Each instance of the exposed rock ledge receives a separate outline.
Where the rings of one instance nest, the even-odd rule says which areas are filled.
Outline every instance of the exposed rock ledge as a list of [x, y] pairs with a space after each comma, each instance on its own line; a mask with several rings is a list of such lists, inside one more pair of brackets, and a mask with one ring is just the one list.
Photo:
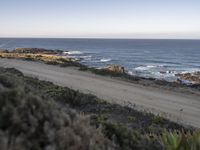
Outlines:
[[106, 69], [112, 72], [118, 73], [122, 74], [126, 72], [125, 71], [124, 67], [123, 67], [119, 65], [108, 65]]
[[61, 50], [51, 50], [40, 48], [15, 48], [17, 49], [13, 50], [13, 53], [31, 53], [35, 54], [39, 53], [46, 54], [60, 54], [64, 52]]
[[69, 57], [65, 55], [65, 56], [62, 55], [63, 51], [61, 50], [51, 50], [39, 48], [17, 48], [12, 51], [8, 51], [3, 49], [1, 50], [0, 51], [0, 58], [9, 58], [20, 59], [36, 61], [41, 61], [48, 64], [58, 64], [66, 66], [72, 66], [70, 65], [76, 66], [78, 66], [81, 65], [77, 62], [78, 60], [74, 58]]
[[200, 71], [195, 71], [197, 72], [189, 73], [180, 73], [175, 75], [179, 77], [180, 77], [181, 80], [185, 80], [190, 81], [196, 84], [200, 84]]

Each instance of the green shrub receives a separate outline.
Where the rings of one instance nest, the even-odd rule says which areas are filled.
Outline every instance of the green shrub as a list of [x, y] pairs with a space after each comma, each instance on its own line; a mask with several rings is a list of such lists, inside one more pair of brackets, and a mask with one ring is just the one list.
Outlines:
[[97, 125], [101, 125], [103, 129], [104, 134], [117, 145], [119, 146], [121, 150], [162, 150], [163, 148], [162, 146], [157, 139], [148, 138], [136, 130], [129, 129], [128, 127], [123, 125], [124, 124], [117, 123], [113, 123], [108, 121], [107, 118], [104, 117], [100, 115], [95, 118], [96, 119]]
[[191, 133], [191, 132], [184, 133], [182, 130], [182, 132], [178, 131], [169, 131], [171, 132], [166, 131], [160, 136], [160, 140], [163, 145], [165, 149], [166, 150], [200, 150], [200, 130], [197, 130]]
[[[65, 105], [64, 107], [59, 103], [51, 99], [45, 99], [45, 95], [42, 95], [42, 93], [31, 93], [32, 89], [27, 90], [28, 86], [24, 87], [24, 85], [20, 78], [12, 79], [5, 79], [9, 76], [3, 76], [5, 77], [0, 79], [0, 149], [3, 150], [67, 150], [65, 149], [74, 150], [98, 150], [113, 149], [114, 145], [107, 139], [103, 135], [100, 130], [95, 128], [90, 125], [90, 120], [85, 116], [77, 114], [75, 111]], [[9, 87], [6, 82], [2, 82], [2, 80], [10, 80]]]
[[[177, 129], [181, 130], [183, 127], [160, 117], [152, 114], [137, 111], [130, 107], [126, 106], [125, 107], [115, 104], [111, 104], [92, 95], [79, 92], [66, 87], [57, 86], [50, 82], [37, 80], [39, 79], [24, 76], [21, 72], [15, 69], [8, 69], [0, 68], [0, 147], [2, 150], [6, 150], [8, 145], [10, 150], [27, 149], [45, 149], [50, 150], [65, 149], [79, 149], [80, 147], [75, 147], [75, 144], [81, 146], [82, 149], [113, 149], [113, 142], [120, 150], [160, 150], [176, 148], [177, 145], [185, 145], [183, 143], [179, 144], [179, 136], [171, 139], [176, 139], [175, 142], [171, 142], [169, 134], [169, 132], [165, 132], [160, 136], [156, 136], [163, 132], [164, 129], [170, 129], [173, 131]], [[193, 145], [199, 145], [193, 143], [198, 143], [199, 137], [198, 132], [195, 132], [195, 138], [191, 138], [188, 133], [183, 135], [187, 135], [186, 141], [190, 141]], [[90, 120], [85, 117], [85, 116], [77, 114], [72, 108], [81, 113], [86, 113], [92, 116]], [[101, 127], [103, 132], [91, 126]], [[155, 134], [153, 136], [149, 135], [149, 133]], [[197, 150], [200, 148], [196, 146]], [[183, 132], [179, 132], [179, 135]], [[91, 145], [87, 143], [93, 143]], [[66, 124], [62, 122], [67, 122]], [[70, 145], [71, 147], [66, 147]], [[179, 149], [183, 150], [187, 149]]]
[[89, 68], [89, 70], [93, 73], [100, 75], [106, 75], [118, 77], [123, 77], [124, 73], [120, 73], [107, 70], [108, 69], [103, 69]]

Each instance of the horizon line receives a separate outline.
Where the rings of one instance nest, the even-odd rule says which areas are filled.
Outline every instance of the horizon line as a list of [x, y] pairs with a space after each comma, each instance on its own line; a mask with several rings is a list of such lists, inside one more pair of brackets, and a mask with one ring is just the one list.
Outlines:
[[111, 37], [112, 38], [106, 37], [0, 37], [1, 39], [5, 38], [4, 39], [8, 38], [23, 39], [115, 39], [124, 40], [122, 39], [127, 40], [132, 40], [130, 39], [135, 40], [200, 40], [200, 38], [130, 38], [126, 37], [122, 38], [116, 37], [117, 38]]

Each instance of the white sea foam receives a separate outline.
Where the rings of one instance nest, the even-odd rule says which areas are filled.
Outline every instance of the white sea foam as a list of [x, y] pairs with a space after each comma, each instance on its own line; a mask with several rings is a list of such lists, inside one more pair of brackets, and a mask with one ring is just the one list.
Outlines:
[[180, 72], [181, 74], [190, 73], [194, 73], [200, 71], [200, 69], [192, 68], [188, 69], [186, 70], [188, 71], [184, 71]]
[[99, 60], [102, 62], [108, 62], [112, 60], [113, 59], [108, 58], [104, 58]]
[[154, 76], [152, 77], [165, 79], [168, 78], [174, 78], [176, 73], [175, 72], [167, 71], [165, 73], [157, 72], [152, 72], [150, 73]]
[[66, 51], [62, 53], [65, 53], [63, 54], [74, 55], [79, 55], [84, 53], [80, 51]]
[[140, 66], [135, 68], [135, 70], [142, 71], [148, 70], [152, 68], [156, 68], [157, 66], [152, 65], [149, 65], [145, 66]]
[[86, 56], [82, 56], [78, 57], [84, 60], [81, 61], [91, 61], [92, 60], [92, 56], [90, 55], [84, 55]]
[[137, 75], [132, 71], [128, 70], [127, 74], [128, 73], [130, 75]]
[[166, 66], [162, 65], [147, 65], [145, 66], [140, 66], [135, 68], [134, 70], [139, 71], [144, 71], [149, 70], [155, 68], [161, 68]]

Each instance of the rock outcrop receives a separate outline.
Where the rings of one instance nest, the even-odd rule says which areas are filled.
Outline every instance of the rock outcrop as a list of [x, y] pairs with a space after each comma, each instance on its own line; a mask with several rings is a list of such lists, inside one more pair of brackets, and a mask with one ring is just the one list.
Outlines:
[[15, 48], [17, 49], [13, 50], [13, 53], [29, 53], [36, 54], [40, 53], [45, 54], [60, 54], [64, 51], [58, 50], [50, 50], [39, 48]]
[[117, 65], [108, 65], [106, 69], [112, 72], [119, 73], [125, 73], [125, 70], [123, 66]]
[[15, 50], [11, 51], [6, 51], [4, 50], [0, 52], [0, 58], [7, 58], [12, 59], [10, 58], [16, 59], [20, 59], [32, 61], [41, 61], [47, 64], [57, 65], [68, 66], [78, 66], [79, 64], [78, 62], [79, 60], [75, 58], [63, 56], [62, 53], [64, 52], [60, 50], [51, 50], [35, 48], [16, 48]]
[[193, 82], [197, 84], [200, 84], [200, 71], [195, 71], [197, 72], [189, 73], [180, 73], [175, 75], [179, 77], [180, 77], [180, 79], [189, 81]]

